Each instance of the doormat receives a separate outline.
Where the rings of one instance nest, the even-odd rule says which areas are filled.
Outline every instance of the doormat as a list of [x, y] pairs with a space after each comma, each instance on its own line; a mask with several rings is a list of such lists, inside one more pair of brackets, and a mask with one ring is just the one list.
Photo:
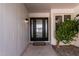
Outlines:
[[45, 46], [47, 44], [44, 42], [33, 42], [33, 45], [36, 46]]

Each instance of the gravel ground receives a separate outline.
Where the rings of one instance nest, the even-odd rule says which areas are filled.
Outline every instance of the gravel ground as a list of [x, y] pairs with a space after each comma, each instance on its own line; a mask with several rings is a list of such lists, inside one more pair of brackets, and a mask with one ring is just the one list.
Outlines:
[[60, 46], [58, 49], [56, 46], [52, 46], [55, 51], [56, 51], [57, 55], [62, 56], [79, 56], [79, 47], [78, 47], [71, 45], [62, 45], [64, 46]]

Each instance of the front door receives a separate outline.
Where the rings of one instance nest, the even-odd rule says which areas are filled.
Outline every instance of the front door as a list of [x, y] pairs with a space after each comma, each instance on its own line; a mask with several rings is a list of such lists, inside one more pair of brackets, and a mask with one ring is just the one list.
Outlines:
[[48, 41], [48, 18], [30, 18], [30, 36], [31, 34], [30, 38], [31, 36], [31, 41]]

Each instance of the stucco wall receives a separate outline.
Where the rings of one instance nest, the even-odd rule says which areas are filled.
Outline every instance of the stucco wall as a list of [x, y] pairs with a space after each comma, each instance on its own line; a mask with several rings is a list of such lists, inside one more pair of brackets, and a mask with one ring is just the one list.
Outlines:
[[8, 56], [13, 55], [11, 56], [16, 55], [21, 55], [21, 54], [25, 48], [28, 43], [27, 40], [28, 42], [28, 23], [25, 23], [24, 21], [27, 17], [27, 12], [28, 14], [27, 10], [23, 4], [10, 4], [6, 3], [8, 4], [3, 3], [5, 4], [0, 4], [0, 55], [7, 55], [5, 56], [10, 55]]
[[39, 12], [41, 13], [38, 12], [36, 13], [29, 13], [29, 17], [49, 17], [49, 12]]

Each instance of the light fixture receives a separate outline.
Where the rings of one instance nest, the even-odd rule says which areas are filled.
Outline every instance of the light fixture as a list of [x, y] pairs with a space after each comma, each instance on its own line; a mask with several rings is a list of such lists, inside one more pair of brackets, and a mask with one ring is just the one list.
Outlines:
[[25, 22], [26, 23], [28, 23], [28, 19], [26, 17]]

